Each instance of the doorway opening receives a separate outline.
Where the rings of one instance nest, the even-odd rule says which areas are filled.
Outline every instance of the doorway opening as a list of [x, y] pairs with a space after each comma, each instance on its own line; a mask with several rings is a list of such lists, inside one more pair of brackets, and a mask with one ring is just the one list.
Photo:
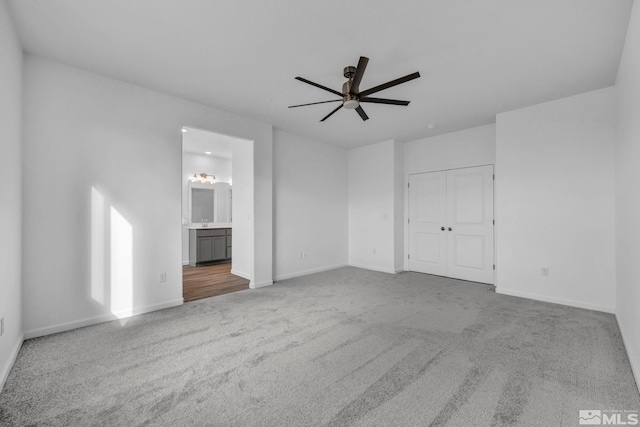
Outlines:
[[[242, 214], [245, 208], [243, 201], [249, 197], [251, 188], [241, 183], [250, 182], [252, 177], [243, 175], [246, 168], [240, 167], [234, 169], [234, 158], [238, 157], [241, 164], [247, 150], [253, 145], [250, 141], [189, 126], [182, 127], [182, 231], [183, 299], [187, 302], [248, 289], [251, 280], [234, 270], [235, 256], [242, 253], [243, 239], [234, 239], [235, 230], [242, 236], [243, 230], [237, 230], [238, 221], [234, 221], [234, 213]], [[234, 181], [239, 184], [233, 187]]]

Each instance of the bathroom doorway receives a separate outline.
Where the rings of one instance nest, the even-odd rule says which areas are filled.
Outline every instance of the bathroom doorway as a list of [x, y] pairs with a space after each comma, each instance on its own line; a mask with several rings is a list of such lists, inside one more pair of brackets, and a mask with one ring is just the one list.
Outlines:
[[238, 231], [234, 226], [234, 210], [243, 211], [242, 201], [246, 198], [249, 187], [241, 185], [234, 187], [234, 173], [239, 183], [248, 181], [245, 177], [237, 175], [244, 173], [241, 166], [234, 172], [234, 156], [242, 156], [253, 142], [189, 126], [183, 126], [182, 131], [182, 247], [183, 273], [183, 297], [185, 302], [206, 298], [242, 290], [249, 289], [249, 278], [234, 270], [234, 253], [243, 254], [234, 249], [234, 231]]

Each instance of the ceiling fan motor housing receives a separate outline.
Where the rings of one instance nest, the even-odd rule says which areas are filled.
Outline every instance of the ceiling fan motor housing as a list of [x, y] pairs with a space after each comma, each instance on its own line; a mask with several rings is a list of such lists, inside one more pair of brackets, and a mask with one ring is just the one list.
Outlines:
[[350, 79], [343, 84], [342, 89], [343, 96], [345, 97], [345, 100], [349, 98], [346, 98], [352, 96], [350, 93], [352, 81]]

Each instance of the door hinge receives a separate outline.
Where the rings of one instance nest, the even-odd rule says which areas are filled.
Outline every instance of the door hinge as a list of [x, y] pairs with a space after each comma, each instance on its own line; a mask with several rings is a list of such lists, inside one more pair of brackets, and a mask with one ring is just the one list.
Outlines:
[[408, 259], [410, 259], [410, 254], [408, 254]]
[[493, 225], [495, 225], [495, 218], [493, 221]]
[[410, 218], [408, 218], [408, 223], [410, 223]]
[[410, 183], [408, 181], [407, 185], [408, 189], [410, 187]]
[[493, 264], [493, 270], [495, 270], [495, 264]]
[[495, 174], [493, 174], [493, 180], [495, 180]]

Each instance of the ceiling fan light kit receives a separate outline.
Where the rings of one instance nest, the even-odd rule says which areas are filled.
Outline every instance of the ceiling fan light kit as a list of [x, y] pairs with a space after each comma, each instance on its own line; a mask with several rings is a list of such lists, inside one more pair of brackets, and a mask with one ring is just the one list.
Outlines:
[[359, 105], [359, 101], [356, 99], [349, 99], [344, 101], [343, 106], [346, 109], [356, 109]]
[[368, 120], [368, 116], [362, 108], [360, 103], [373, 103], [406, 106], [411, 102], [407, 101], [381, 98], [374, 98], [367, 96], [375, 93], [409, 81], [420, 77], [419, 71], [363, 91], [359, 91], [359, 86], [367, 66], [369, 59], [365, 57], [360, 57], [357, 67], [350, 66], [344, 67], [343, 74], [348, 80], [342, 85], [342, 93], [324, 86], [300, 77], [296, 77], [296, 79], [334, 94], [341, 97], [341, 99], [330, 100], [290, 106], [288, 108], [293, 108], [332, 102], [343, 102], [341, 104], [322, 119], [319, 121], [323, 122], [336, 112], [342, 108], [355, 110], [359, 114], [363, 121]]

